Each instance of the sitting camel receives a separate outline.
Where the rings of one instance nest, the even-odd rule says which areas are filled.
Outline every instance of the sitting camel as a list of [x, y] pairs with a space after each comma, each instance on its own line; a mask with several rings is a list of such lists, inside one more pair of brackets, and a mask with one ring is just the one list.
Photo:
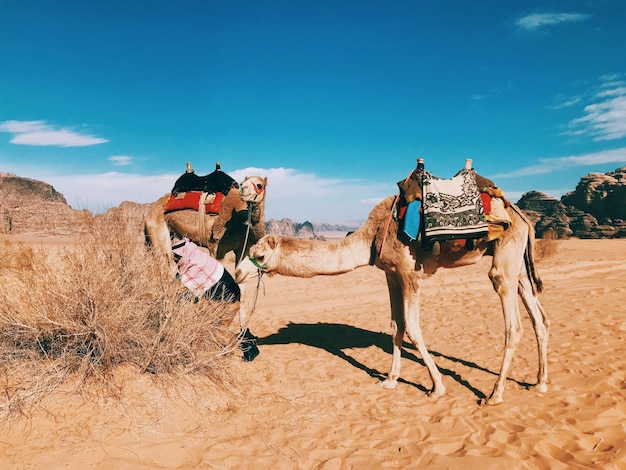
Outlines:
[[424, 251], [418, 242], [405, 244], [397, 238], [398, 224], [395, 220], [389, 223], [395, 200], [392, 195], [375, 206], [363, 226], [343, 239], [330, 242], [282, 237], [271, 234], [264, 237], [251, 247], [249, 256], [238, 265], [235, 275], [236, 282], [242, 283], [250, 276], [264, 272], [304, 278], [319, 275], [333, 275], [347, 272], [362, 266], [373, 265], [385, 271], [390, 298], [393, 330], [393, 351], [390, 371], [381, 386], [395, 389], [400, 373], [401, 347], [405, 333], [410, 341], [416, 346], [429, 372], [433, 385], [431, 396], [440, 397], [445, 391], [440, 372], [431, 357], [423, 339], [419, 318], [419, 293], [420, 279], [426, 276], [425, 272], [434, 273], [438, 267], [450, 268], [476, 263], [485, 253], [494, 256], [489, 276], [501, 300], [505, 323], [505, 347], [500, 372], [486, 404], [502, 403], [506, 377], [516, 346], [521, 338], [522, 328], [516, 293], [520, 296], [532, 320], [539, 351], [537, 390], [544, 393], [547, 389], [547, 354], [549, 321], [537, 296], [543, 287], [535, 268], [533, 259], [534, 241], [534, 227], [517, 206], [511, 205], [507, 210], [513, 223], [496, 241], [476, 240], [473, 245], [460, 250], [454, 242], [441, 242], [438, 250]]

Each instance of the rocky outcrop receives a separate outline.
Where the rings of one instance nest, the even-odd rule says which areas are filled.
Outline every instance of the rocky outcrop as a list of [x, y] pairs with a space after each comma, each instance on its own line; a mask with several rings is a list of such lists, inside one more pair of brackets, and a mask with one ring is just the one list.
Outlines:
[[287, 218], [282, 220], [271, 219], [266, 222], [266, 233], [271, 233], [280, 235], [300, 238], [305, 239], [313, 239], [317, 238], [312, 224], [307, 221], [301, 224], [295, 222]]
[[551, 230], [561, 238], [571, 236], [582, 238], [626, 238], [626, 167], [605, 174], [599, 173], [590, 173], [581, 179], [575, 190], [566, 194], [559, 200], [536, 191], [525, 193], [516, 205], [522, 208], [535, 223], [536, 235], [540, 238], [546, 231]]
[[559, 238], [572, 236], [573, 232], [570, 227], [570, 219], [567, 215], [565, 206], [557, 199], [537, 191], [532, 191], [523, 195], [517, 204], [529, 217], [535, 224], [536, 236], [541, 237], [546, 231], [551, 230], [555, 232]]
[[590, 173], [581, 179], [575, 190], [564, 195], [560, 200], [567, 206], [571, 206], [583, 212], [587, 213], [600, 220], [626, 219], [626, 167], [604, 174], [600, 173]]
[[19, 177], [9, 173], [0, 173], [0, 233], [7, 234], [41, 234], [64, 235], [74, 234], [81, 230], [92, 217], [91, 211], [86, 210], [75, 210], [68, 205], [63, 195], [55, 190], [52, 186], [43, 182], [31, 179]]

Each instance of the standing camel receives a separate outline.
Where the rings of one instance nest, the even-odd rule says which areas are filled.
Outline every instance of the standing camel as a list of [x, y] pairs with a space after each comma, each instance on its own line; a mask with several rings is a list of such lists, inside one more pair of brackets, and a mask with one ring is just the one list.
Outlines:
[[[253, 244], [265, 235], [265, 202], [267, 178], [258, 176], [245, 177], [239, 189], [232, 187], [223, 199], [220, 214], [206, 214], [199, 211], [188, 209], [165, 213], [165, 207], [170, 198], [169, 193], [160, 198], [149, 211], [144, 220], [144, 231], [154, 253], [163, 257], [171, 267], [172, 276], [176, 273], [176, 266], [173, 261], [172, 246], [172, 234], [180, 238], [187, 238], [208, 249], [211, 255], [220, 261], [232, 250], [235, 255], [235, 263], [239, 262]], [[242, 303], [238, 305], [240, 327], [244, 331], [247, 321], [247, 313]], [[241, 284], [240, 288], [243, 296], [244, 288]]]
[[395, 389], [400, 373], [401, 347], [405, 333], [418, 350], [424, 361], [433, 384], [431, 396], [438, 397], [446, 393], [441, 376], [425, 344], [420, 326], [419, 295], [420, 279], [428, 275], [425, 271], [432, 273], [439, 267], [450, 268], [476, 263], [485, 254], [493, 255], [493, 260], [489, 275], [495, 290], [500, 297], [505, 321], [505, 345], [500, 372], [486, 404], [502, 403], [506, 378], [516, 347], [522, 335], [522, 327], [516, 292], [520, 296], [531, 318], [537, 342], [539, 360], [537, 386], [539, 392], [547, 392], [547, 356], [549, 321], [537, 296], [543, 287], [535, 268], [533, 259], [534, 241], [534, 229], [531, 223], [515, 205], [507, 208], [512, 224], [496, 241], [477, 240], [471, 249], [458, 250], [452, 242], [441, 242], [439, 250], [423, 251], [419, 243], [404, 244], [397, 237], [398, 224], [394, 220], [387, 226], [394, 203], [393, 195], [375, 206], [363, 226], [343, 239], [329, 242], [266, 235], [251, 247], [249, 257], [243, 260], [236, 269], [235, 278], [239, 284], [260, 271], [304, 278], [320, 275], [333, 275], [347, 272], [362, 266], [373, 265], [385, 271], [390, 298], [393, 335], [393, 350], [391, 366], [387, 378], [381, 384], [384, 388]]
[[165, 213], [165, 207], [170, 198], [169, 193], [160, 198], [152, 207], [146, 216], [144, 223], [145, 232], [154, 252], [164, 256], [171, 261], [171, 234], [173, 233], [180, 238], [187, 237], [199, 245], [206, 247], [215, 258], [222, 261], [228, 252], [233, 251], [237, 262], [247, 253], [249, 248], [265, 234], [265, 201], [267, 178], [258, 176], [245, 177], [239, 189], [233, 187], [226, 195], [222, 203], [220, 214], [204, 214], [196, 210], [188, 209]]

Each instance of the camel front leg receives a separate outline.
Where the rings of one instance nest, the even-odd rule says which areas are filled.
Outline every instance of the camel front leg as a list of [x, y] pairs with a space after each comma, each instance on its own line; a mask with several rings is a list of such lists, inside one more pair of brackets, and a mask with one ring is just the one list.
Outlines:
[[515, 279], [493, 266], [489, 272], [489, 276], [492, 281], [494, 288], [500, 297], [502, 306], [505, 324], [505, 346], [499, 375], [494, 385], [493, 391], [485, 403], [491, 405], [500, 404], [503, 400], [503, 395], [505, 387], [507, 374], [511, 364], [515, 351], [516, 347], [520, 340], [522, 335], [523, 329], [521, 322], [515, 286], [517, 281], [517, 274]]
[[245, 297], [245, 283], [240, 283], [242, 284], [238, 284], [240, 291], [240, 298], [239, 313], [238, 311], [239, 316], [240, 330], [244, 331], [243, 330], [247, 327], [248, 315], [245, 303], [244, 301]]
[[390, 273], [386, 273], [388, 287], [390, 299], [392, 331], [393, 349], [391, 367], [386, 379], [379, 384], [384, 388], [389, 389], [394, 389], [397, 385], [397, 381], [400, 375], [401, 363], [401, 351], [405, 330], [404, 315], [401, 289], [394, 275]]
[[425, 344], [422, 333], [420, 322], [419, 289], [419, 278], [417, 273], [411, 273], [411, 275], [399, 276], [399, 281], [401, 286], [404, 316], [404, 322], [408, 339], [416, 346], [428, 370], [433, 386], [430, 396], [435, 398], [441, 396], [445, 393], [445, 387], [443, 384], [442, 377]]
[[548, 344], [550, 321], [545, 312], [540, 302], [536, 293], [533, 289], [530, 281], [525, 270], [520, 273], [520, 279], [518, 292], [531, 319], [534, 330], [538, 348], [538, 363], [537, 390], [544, 394], [547, 390], [548, 373], [547, 366]]
[[425, 344], [422, 334], [421, 327], [419, 323], [419, 312], [415, 312], [419, 307], [409, 304], [406, 308], [407, 313], [406, 318], [406, 331], [408, 338], [417, 348], [424, 361], [429, 373], [433, 386], [430, 396], [435, 398], [443, 395], [446, 390], [442, 381], [442, 377]]

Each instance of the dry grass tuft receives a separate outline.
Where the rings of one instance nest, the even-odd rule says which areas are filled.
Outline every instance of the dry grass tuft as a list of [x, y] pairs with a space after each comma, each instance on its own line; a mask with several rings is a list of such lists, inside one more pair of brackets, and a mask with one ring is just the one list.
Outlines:
[[195, 304], [181, 298], [183, 286], [168, 274], [166, 267], [149, 255], [135, 226], [121, 214], [102, 222], [94, 221], [90, 228], [75, 238], [75, 244], [52, 253], [5, 242], [0, 259], [0, 273], [4, 287], [0, 293], [0, 416], [6, 418], [16, 414], [26, 414], [47, 394], [71, 383], [76, 393], [97, 389], [115, 393], [111, 376], [118, 365], [132, 365], [139, 371], [157, 375], [196, 374], [217, 384], [225, 384], [231, 379], [226, 357], [237, 346], [235, 336], [223, 323], [232, 313], [232, 306], [203, 300]]
[[538, 259], [548, 259], [557, 254], [558, 250], [558, 234], [554, 230], [550, 229], [544, 232], [541, 239], [537, 241], [536, 246], [536, 252]]

